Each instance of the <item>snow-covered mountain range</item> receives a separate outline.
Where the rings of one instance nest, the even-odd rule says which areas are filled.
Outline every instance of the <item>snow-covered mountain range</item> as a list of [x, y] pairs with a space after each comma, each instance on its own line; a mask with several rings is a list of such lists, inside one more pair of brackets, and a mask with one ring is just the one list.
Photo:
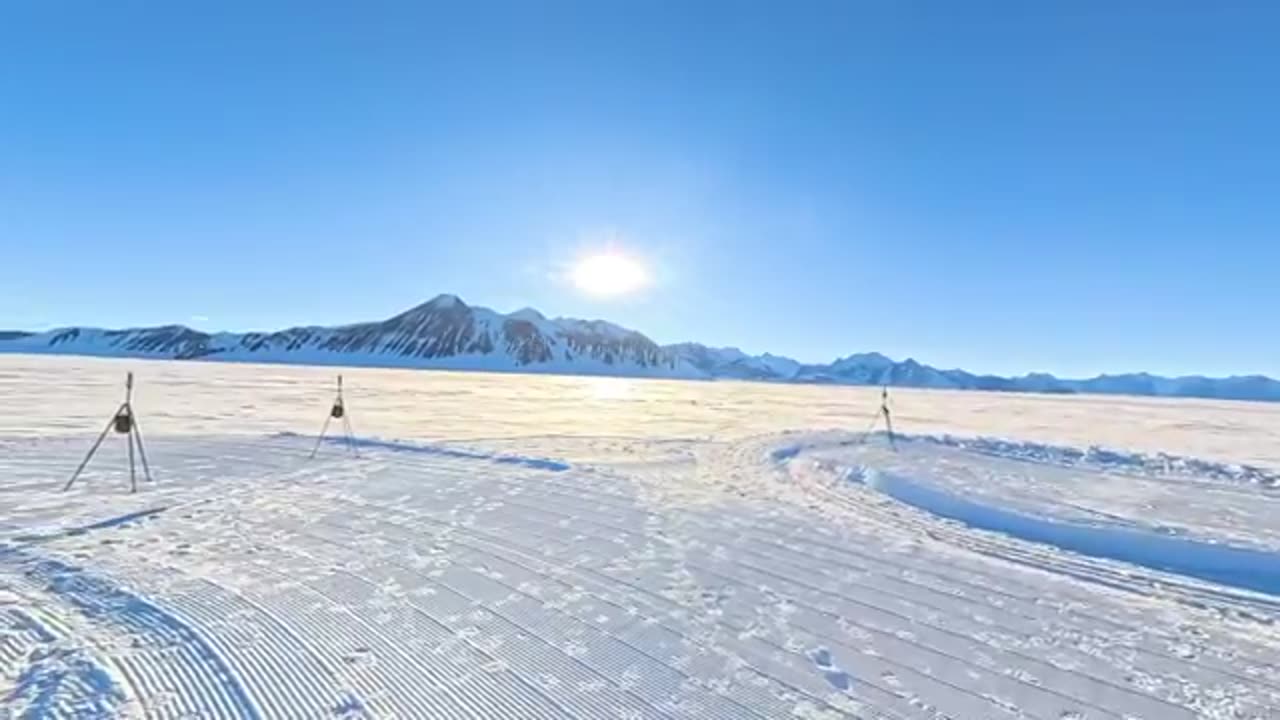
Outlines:
[[296, 327], [274, 332], [205, 333], [179, 325], [119, 330], [76, 327], [40, 332], [0, 331], [0, 352], [76, 354], [83, 355], [530, 372], [698, 379], [735, 379], [759, 381], [899, 386], [1027, 392], [1124, 394], [1280, 401], [1280, 382], [1263, 376], [1165, 378], [1144, 373], [1100, 376], [1084, 380], [1061, 379], [1042, 373], [1010, 378], [934, 368], [911, 359], [896, 361], [878, 353], [854, 354], [827, 364], [806, 364], [770, 354], [752, 356], [734, 348], [713, 348], [692, 342], [662, 346], [638, 332], [605, 322], [546, 317], [530, 308], [506, 314], [467, 304], [454, 295], [442, 295], [386, 320], [331, 327]]

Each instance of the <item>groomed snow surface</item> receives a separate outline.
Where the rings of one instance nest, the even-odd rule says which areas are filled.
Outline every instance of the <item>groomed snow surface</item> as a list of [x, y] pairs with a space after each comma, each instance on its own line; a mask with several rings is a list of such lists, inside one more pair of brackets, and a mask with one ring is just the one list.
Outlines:
[[[357, 435], [355, 452], [338, 438], [307, 459], [331, 398], [332, 370], [39, 357], [0, 358], [0, 386], [8, 410], [0, 420], [0, 717], [329, 718], [930, 718], [1147, 719], [1280, 717], [1280, 591], [1264, 581], [1280, 573], [1280, 408], [1247, 404], [913, 392], [893, 396], [902, 437], [895, 452], [881, 435], [863, 440], [879, 395], [871, 390], [359, 370], [346, 371], [347, 406]], [[124, 440], [111, 435], [73, 490], [62, 485], [119, 401], [124, 370], [139, 376], [135, 404], [156, 481], [130, 496]], [[1217, 553], [1238, 564], [1217, 576], [1195, 563]], [[1110, 552], [1118, 536], [1143, 549], [1121, 561]]]

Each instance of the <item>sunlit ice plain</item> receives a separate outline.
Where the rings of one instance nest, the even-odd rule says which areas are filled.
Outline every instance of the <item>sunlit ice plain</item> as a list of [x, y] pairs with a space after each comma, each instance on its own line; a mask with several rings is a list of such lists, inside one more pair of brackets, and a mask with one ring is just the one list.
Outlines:
[[[595, 377], [136, 360], [54, 356], [0, 356], [7, 411], [0, 413], [0, 435], [8, 438], [90, 434], [121, 399], [123, 374], [130, 369], [138, 373], [137, 404], [151, 434], [259, 435], [289, 430], [304, 434], [319, 430], [337, 371], [345, 375], [358, 433], [387, 438], [452, 441], [569, 437], [674, 438], [732, 440], [768, 433], [829, 429], [863, 432], [880, 404], [880, 389], [871, 387], [680, 381]], [[1114, 396], [1031, 395], [894, 388], [891, 393], [897, 428], [906, 433], [985, 435], [1080, 447], [1095, 445], [1154, 453], [1169, 452], [1219, 461], [1267, 465], [1280, 469], [1280, 407], [1268, 404]]]
[[[1187, 400], [890, 390], [897, 446], [881, 434], [865, 438], [881, 399], [872, 388], [0, 355], [0, 689], [0, 705], [34, 716], [760, 718], [1265, 718], [1280, 708], [1280, 590], [1239, 577], [1271, 578], [1280, 543], [1280, 409], [1274, 405]], [[1084, 546], [1067, 549], [909, 504], [886, 490], [900, 481], [1086, 533], [1090, 528], [1186, 543], [1187, 556], [1244, 565], [1215, 569], [1155, 556], [1122, 561]], [[135, 407], [155, 480], [129, 495], [125, 442], [110, 435], [73, 489], [61, 488], [122, 398], [125, 371], [136, 373]], [[310, 458], [340, 371], [355, 448], [338, 431]]]

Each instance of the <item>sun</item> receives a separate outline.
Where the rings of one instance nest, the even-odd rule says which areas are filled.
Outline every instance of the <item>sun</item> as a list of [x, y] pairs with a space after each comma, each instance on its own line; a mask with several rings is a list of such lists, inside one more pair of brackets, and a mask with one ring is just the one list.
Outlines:
[[575, 286], [584, 293], [595, 296], [608, 297], [625, 295], [638, 291], [648, 284], [649, 276], [643, 264], [633, 258], [614, 251], [586, 256], [576, 264], [572, 271], [572, 279]]

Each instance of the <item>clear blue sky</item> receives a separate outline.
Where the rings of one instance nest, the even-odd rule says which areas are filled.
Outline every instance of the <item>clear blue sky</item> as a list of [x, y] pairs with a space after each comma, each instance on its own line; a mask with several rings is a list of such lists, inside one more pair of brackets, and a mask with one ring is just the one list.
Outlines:
[[[507, 312], [529, 304], [549, 314], [608, 318], [666, 342], [690, 339], [821, 361], [864, 349], [977, 371], [1081, 375], [1112, 371], [1280, 374], [1280, 8], [1271, 2], [830, 2], [337, 3], [19, 2], [0, 4], [0, 328], [181, 323], [207, 329], [260, 329], [383, 318], [443, 291]], [[651, 263], [655, 284], [636, 296], [606, 301], [583, 296], [556, 277], [577, 255], [610, 241]]]

